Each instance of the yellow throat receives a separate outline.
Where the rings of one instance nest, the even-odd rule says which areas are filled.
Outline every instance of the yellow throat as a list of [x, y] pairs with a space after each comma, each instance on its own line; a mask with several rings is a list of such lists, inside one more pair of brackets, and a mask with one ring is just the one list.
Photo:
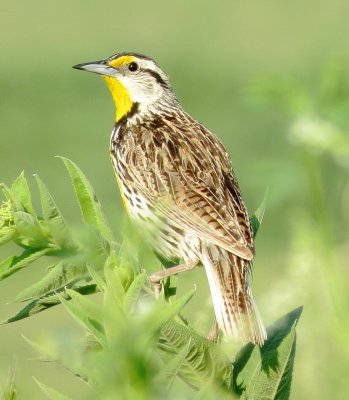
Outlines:
[[129, 93], [123, 84], [115, 78], [107, 76], [102, 76], [107, 85], [112, 95], [115, 104], [116, 110], [116, 123], [131, 110], [133, 104], [131, 99]]
[[[120, 81], [115, 78], [108, 76], [102, 76], [107, 85], [112, 95], [115, 104], [116, 110], [116, 123], [131, 110], [133, 104], [128, 91], [125, 87]], [[124, 56], [109, 62], [109, 65], [115, 68], [117, 68], [122, 65], [130, 63], [134, 60], [134, 56]]]

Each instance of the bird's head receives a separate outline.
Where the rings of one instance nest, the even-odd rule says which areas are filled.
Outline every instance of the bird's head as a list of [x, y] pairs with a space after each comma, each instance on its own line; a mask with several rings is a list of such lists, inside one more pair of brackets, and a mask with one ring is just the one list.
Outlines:
[[79, 64], [74, 66], [73, 68], [96, 73], [102, 76], [111, 92], [116, 106], [116, 121], [118, 122], [121, 118], [129, 116], [136, 112], [142, 113], [146, 113], [152, 110], [154, 104], [159, 102], [169, 106], [176, 104], [177, 106], [177, 101], [170, 86], [169, 80], [167, 76], [155, 62], [151, 58], [141, 55], [133, 53], [119, 53], [104, 60]]

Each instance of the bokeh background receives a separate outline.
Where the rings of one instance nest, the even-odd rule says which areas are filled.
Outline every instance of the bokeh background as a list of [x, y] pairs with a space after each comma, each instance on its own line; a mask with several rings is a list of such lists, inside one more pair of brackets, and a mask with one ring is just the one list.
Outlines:
[[[96, 191], [117, 237], [121, 238], [121, 228], [124, 215], [108, 154], [108, 141], [114, 118], [114, 107], [103, 82], [98, 77], [70, 69], [73, 64], [104, 58], [118, 51], [136, 51], [152, 56], [168, 72], [177, 95], [188, 112], [216, 133], [228, 148], [246, 201], [251, 213], [258, 207], [269, 187], [266, 214], [258, 236], [253, 285], [255, 295], [266, 325], [298, 305], [304, 304], [304, 312], [298, 327], [298, 343], [292, 394], [292, 399], [345, 399], [349, 390], [349, 314], [348, 273], [349, 239], [347, 234], [349, 218], [349, 90], [348, 67], [349, 4], [342, 1], [188, 1], [167, 2], [156, 0], [126, 2], [122, 1], [8, 1], [0, 2], [1, 61], [0, 66], [0, 181], [10, 184], [23, 169], [33, 184], [32, 174], [37, 173], [46, 183], [69, 222], [79, 224], [80, 216], [68, 176], [60, 160], [53, 156], [62, 155], [74, 160], [88, 176]], [[36, 355], [21, 335], [34, 340], [52, 333], [63, 338], [79, 331], [74, 322], [60, 306], [32, 318], [10, 325], [0, 326], [0, 384], [5, 384], [9, 369], [16, 369], [16, 380], [23, 399], [44, 399], [32, 376], [77, 398], [84, 398], [84, 387], [66, 371], [53, 364], [43, 364], [34, 359]], [[180, 278], [181, 291], [198, 284], [198, 292], [187, 311], [193, 324], [204, 332], [208, 329], [207, 311], [210, 307], [204, 273], [198, 269]], [[38, 264], [0, 284], [0, 319], [4, 319], [19, 308], [12, 302], [16, 293], [43, 274], [45, 266]], [[2, 258], [16, 249], [0, 249]]]

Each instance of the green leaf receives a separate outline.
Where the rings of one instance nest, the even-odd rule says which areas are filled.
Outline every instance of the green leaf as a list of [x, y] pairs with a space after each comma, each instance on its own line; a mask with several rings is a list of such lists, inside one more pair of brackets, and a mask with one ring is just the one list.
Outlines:
[[101, 328], [102, 326], [102, 322], [101, 307], [95, 302], [87, 298], [81, 294], [71, 289], [66, 288], [66, 292], [69, 296], [75, 305], [76, 305], [83, 311], [85, 315], [92, 319], [96, 321]]
[[199, 335], [193, 329], [172, 320], [164, 325], [161, 331], [158, 345], [165, 363], [169, 363], [174, 354], [179, 354], [183, 348], [190, 342], [189, 348], [183, 361], [178, 370], [178, 375], [191, 386], [199, 389], [213, 375], [218, 378], [220, 382], [227, 382], [230, 376], [230, 372], [231, 368], [229, 362], [219, 351], [218, 346], [207, 339]]
[[233, 371], [231, 383], [231, 389], [236, 393], [243, 396], [244, 399], [255, 400], [262, 398], [266, 400], [285, 400], [289, 399], [296, 346], [296, 335], [295, 328], [303, 309], [299, 307], [277, 321], [267, 330], [268, 339], [263, 346], [260, 348], [251, 344], [246, 345], [238, 354], [233, 365]]
[[9, 384], [5, 387], [3, 396], [3, 400], [15, 400], [18, 398], [17, 395], [17, 389], [15, 384], [14, 382]]
[[110, 229], [107, 224], [101, 208], [101, 206], [97, 198], [91, 185], [85, 176], [75, 163], [66, 158], [61, 157], [70, 175], [81, 210], [85, 221], [89, 224], [98, 228], [106, 240], [111, 241], [112, 239], [112, 235]]
[[3, 245], [10, 241], [11, 241], [15, 234], [15, 229], [8, 227], [2, 227], [0, 230], [0, 245]]
[[102, 350], [102, 346], [100, 344], [96, 339], [94, 336], [87, 332], [85, 336], [84, 336], [79, 340], [79, 344], [81, 347], [83, 352], [86, 353], [91, 351], [92, 352], [96, 352]]
[[[44, 362], [54, 362], [58, 363], [76, 376], [82, 379], [86, 382], [87, 380], [86, 376], [84, 372], [85, 370], [84, 366], [79, 363], [74, 362], [74, 356], [80, 353], [75, 353], [76, 343], [74, 343], [74, 348], [71, 348], [56, 346], [57, 342], [47, 341], [45, 343], [41, 343], [35, 342], [26, 337], [27, 336], [22, 335], [24, 339], [39, 355], [38, 360]], [[79, 351], [86, 351], [86, 347], [78, 344]]]
[[147, 275], [144, 273], [142, 273], [137, 276], [129, 287], [126, 293], [124, 301], [124, 309], [125, 313], [130, 313], [134, 307], [138, 300], [144, 285], [147, 278]]
[[40, 343], [32, 340], [27, 337], [23, 334], [22, 335], [23, 339], [39, 354], [38, 360], [45, 362], [58, 361], [59, 359], [59, 349], [56, 348], [56, 346], [52, 346], [47, 343]]
[[165, 364], [156, 378], [160, 385], [162, 386], [166, 385], [165, 393], [169, 390], [174, 380], [180, 372], [181, 369], [186, 357], [189, 352], [191, 345], [191, 341], [189, 340], [186, 345], [183, 346], [175, 356], [170, 359], [168, 363]]
[[210, 400], [214, 399], [225, 400], [229, 400], [238, 399], [239, 397], [234, 395], [230, 392], [227, 391], [225, 387], [220, 384], [220, 382], [215, 380], [211, 378], [206, 380], [200, 387], [197, 392], [192, 398], [192, 400]]
[[17, 390], [15, 380], [15, 371], [10, 371], [6, 384], [3, 391], [3, 400], [16, 400], [18, 391]]
[[63, 297], [61, 297], [61, 301], [64, 306], [77, 322], [89, 331], [98, 341], [102, 345], [106, 345], [106, 340], [104, 330], [102, 323], [100, 319], [101, 315], [100, 308], [94, 303], [83, 296], [76, 293], [73, 294], [73, 291], [67, 290], [67, 294], [73, 299], [73, 302], [69, 302]]
[[93, 268], [91, 266], [87, 265], [87, 269], [92, 278], [98, 287], [101, 292], [104, 292], [106, 287], [106, 283], [103, 279], [101, 275]]
[[38, 175], [35, 175], [36, 180], [39, 191], [41, 203], [42, 213], [42, 218], [48, 220], [57, 217], [60, 213], [52, 197], [47, 188], [41, 179], [40, 179]]
[[20, 176], [15, 180], [11, 188], [11, 193], [16, 206], [17, 210], [22, 210], [32, 215], [36, 215], [35, 211], [33, 207], [31, 199], [31, 195], [28, 184], [23, 171]]
[[58, 391], [45, 385], [33, 377], [34, 380], [40, 388], [45, 395], [47, 395], [50, 400], [71, 400], [70, 398]]
[[0, 245], [2, 245], [12, 240], [16, 232], [15, 228], [13, 226], [13, 203], [9, 200], [5, 201], [4, 200], [0, 206]]
[[[6, 320], [0, 322], [0, 324], [5, 324], [17, 321], [32, 316], [49, 308], [56, 305], [61, 304], [61, 297], [65, 297], [68, 301], [70, 298], [66, 292], [64, 287], [56, 291], [48, 293], [47, 296], [40, 298], [34, 300], [21, 309], [20, 311], [11, 317]], [[75, 291], [83, 295], [88, 295], [100, 292], [95, 284], [85, 284], [87, 285], [75, 286], [72, 285], [72, 287]]]
[[7, 201], [8, 201], [12, 204], [14, 204], [13, 193], [12, 195], [11, 190], [6, 184], [2, 183], [1, 182], [0, 187], [2, 192]]
[[4, 260], [0, 264], [0, 281], [8, 277], [14, 273], [27, 266], [41, 257], [48, 253], [51, 250], [47, 248], [42, 250], [26, 250], [19, 256], [11, 256]]
[[43, 231], [39, 224], [39, 222], [37, 218], [26, 212], [21, 211], [17, 211], [13, 213], [14, 218], [14, 222], [16, 230], [16, 241], [20, 243], [23, 247], [24, 246], [37, 249], [47, 247], [49, 246], [47, 235], [47, 233]]
[[268, 189], [266, 189], [263, 199], [262, 203], [251, 218], [251, 222], [253, 233], [254, 238], [255, 238], [261, 225], [264, 215], [266, 207], [268, 191]]
[[156, 303], [156, 307], [158, 308], [158, 312], [154, 312], [150, 317], [151, 321], [151, 325], [155, 331], [162, 328], [165, 324], [178, 314], [181, 309], [188, 303], [193, 296], [196, 290], [195, 288], [190, 291], [179, 298], [172, 303], [167, 303], [164, 298], [159, 298]]
[[43, 296], [50, 292], [61, 288], [66, 285], [83, 278], [87, 276], [86, 261], [85, 256], [76, 256], [63, 259], [57, 264], [51, 267], [49, 272], [39, 281], [21, 291], [16, 297], [16, 301], [24, 301]]
[[122, 307], [124, 300], [126, 292], [123, 283], [121, 270], [117, 265], [117, 260], [115, 252], [112, 252], [108, 258], [105, 263], [104, 271], [105, 279], [107, 283], [107, 289], [108, 297], [121, 307]]
[[56, 243], [63, 248], [76, 247], [72, 240], [71, 236], [64, 219], [60, 211], [57, 207], [52, 197], [47, 188], [39, 177], [35, 175], [40, 195], [42, 211], [42, 216], [45, 221], [46, 227], [49, 228], [50, 233], [53, 237], [55, 243]]

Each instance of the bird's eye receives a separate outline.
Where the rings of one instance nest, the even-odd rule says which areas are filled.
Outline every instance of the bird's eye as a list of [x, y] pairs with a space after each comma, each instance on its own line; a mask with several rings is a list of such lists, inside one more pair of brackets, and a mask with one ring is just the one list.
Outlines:
[[129, 71], [133, 72], [138, 70], [139, 69], [139, 65], [135, 62], [131, 62], [128, 66]]

